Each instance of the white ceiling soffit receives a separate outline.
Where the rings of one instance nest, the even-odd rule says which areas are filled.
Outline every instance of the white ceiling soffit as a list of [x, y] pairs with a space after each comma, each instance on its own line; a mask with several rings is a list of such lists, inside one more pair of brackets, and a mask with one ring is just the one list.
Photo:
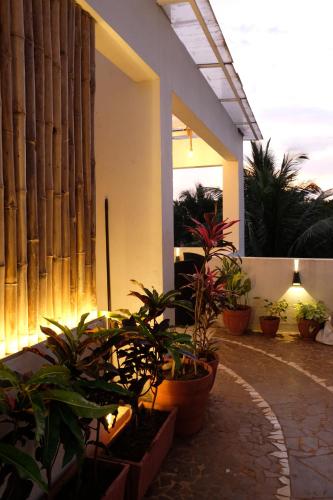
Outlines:
[[158, 4], [163, 8], [169, 19], [174, 30], [201, 72], [228, 113], [234, 123], [243, 135], [245, 140], [262, 140], [262, 135], [246, 96], [242, 83], [233, 65], [232, 57], [210, 4], [209, 0], [157, 0]]

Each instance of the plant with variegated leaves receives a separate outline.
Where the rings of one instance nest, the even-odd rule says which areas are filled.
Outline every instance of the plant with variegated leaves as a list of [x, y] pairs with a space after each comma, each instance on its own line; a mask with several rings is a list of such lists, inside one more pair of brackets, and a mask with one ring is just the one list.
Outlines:
[[195, 227], [187, 227], [187, 229], [197, 240], [203, 250], [204, 256], [202, 266], [192, 275], [184, 275], [189, 282], [186, 286], [192, 289], [195, 302], [194, 315], [195, 322], [193, 336], [196, 354], [202, 358], [209, 359], [216, 348], [209, 334], [209, 330], [217, 316], [222, 309], [225, 299], [226, 292], [223, 279], [214, 271], [209, 268], [208, 264], [213, 258], [220, 259], [233, 259], [227, 255], [236, 252], [236, 249], [232, 242], [226, 239], [230, 234], [227, 230], [239, 221], [226, 221], [218, 222], [215, 214], [204, 214], [205, 223], [202, 223], [192, 218]]

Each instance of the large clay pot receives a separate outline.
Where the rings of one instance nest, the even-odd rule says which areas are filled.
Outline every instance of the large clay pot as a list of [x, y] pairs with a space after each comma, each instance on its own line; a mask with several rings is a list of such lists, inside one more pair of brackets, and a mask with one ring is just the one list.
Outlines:
[[206, 407], [210, 390], [212, 386], [213, 378], [213, 371], [211, 366], [206, 363], [200, 363], [204, 366], [208, 373], [200, 378], [189, 380], [164, 380], [158, 388], [156, 402], [160, 408], [169, 409], [173, 407], [178, 408], [175, 430], [177, 435], [184, 436], [190, 436], [196, 433], [201, 429], [203, 425]]
[[219, 363], [219, 355], [216, 353], [214, 353], [214, 359], [207, 361], [207, 363], [212, 369], [213, 374], [211, 388], [212, 390], [213, 384], [214, 386], [217, 370]]
[[300, 334], [301, 337], [306, 340], [314, 340], [321, 327], [321, 324], [314, 320], [313, 320], [302, 319], [298, 320], [298, 327]]
[[236, 336], [243, 335], [248, 328], [251, 314], [251, 307], [247, 306], [239, 306], [239, 308], [234, 310], [228, 309], [223, 310], [223, 318], [225, 327], [228, 329], [229, 333]]
[[274, 337], [276, 334], [279, 328], [280, 322], [280, 318], [275, 316], [260, 316], [259, 320], [260, 322], [260, 326], [263, 333], [268, 336]]

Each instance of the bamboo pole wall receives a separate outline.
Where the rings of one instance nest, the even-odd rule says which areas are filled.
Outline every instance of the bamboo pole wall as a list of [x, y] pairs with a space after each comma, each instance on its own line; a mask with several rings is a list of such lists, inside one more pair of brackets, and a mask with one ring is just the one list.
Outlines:
[[45, 316], [68, 322], [74, 322], [80, 314], [95, 308], [95, 217], [94, 101], [95, 91], [95, 32], [93, 19], [71, 0], [0, 0], [0, 356], [37, 340], [40, 324]]

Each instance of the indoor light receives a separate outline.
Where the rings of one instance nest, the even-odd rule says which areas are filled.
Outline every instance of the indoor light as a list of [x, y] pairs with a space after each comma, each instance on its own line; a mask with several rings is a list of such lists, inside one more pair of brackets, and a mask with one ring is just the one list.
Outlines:
[[192, 143], [193, 136], [193, 132], [188, 126], [187, 129], [186, 129], [189, 140], [189, 148], [188, 155], [191, 159], [192, 158], [194, 154], [193, 149], [193, 141]]

